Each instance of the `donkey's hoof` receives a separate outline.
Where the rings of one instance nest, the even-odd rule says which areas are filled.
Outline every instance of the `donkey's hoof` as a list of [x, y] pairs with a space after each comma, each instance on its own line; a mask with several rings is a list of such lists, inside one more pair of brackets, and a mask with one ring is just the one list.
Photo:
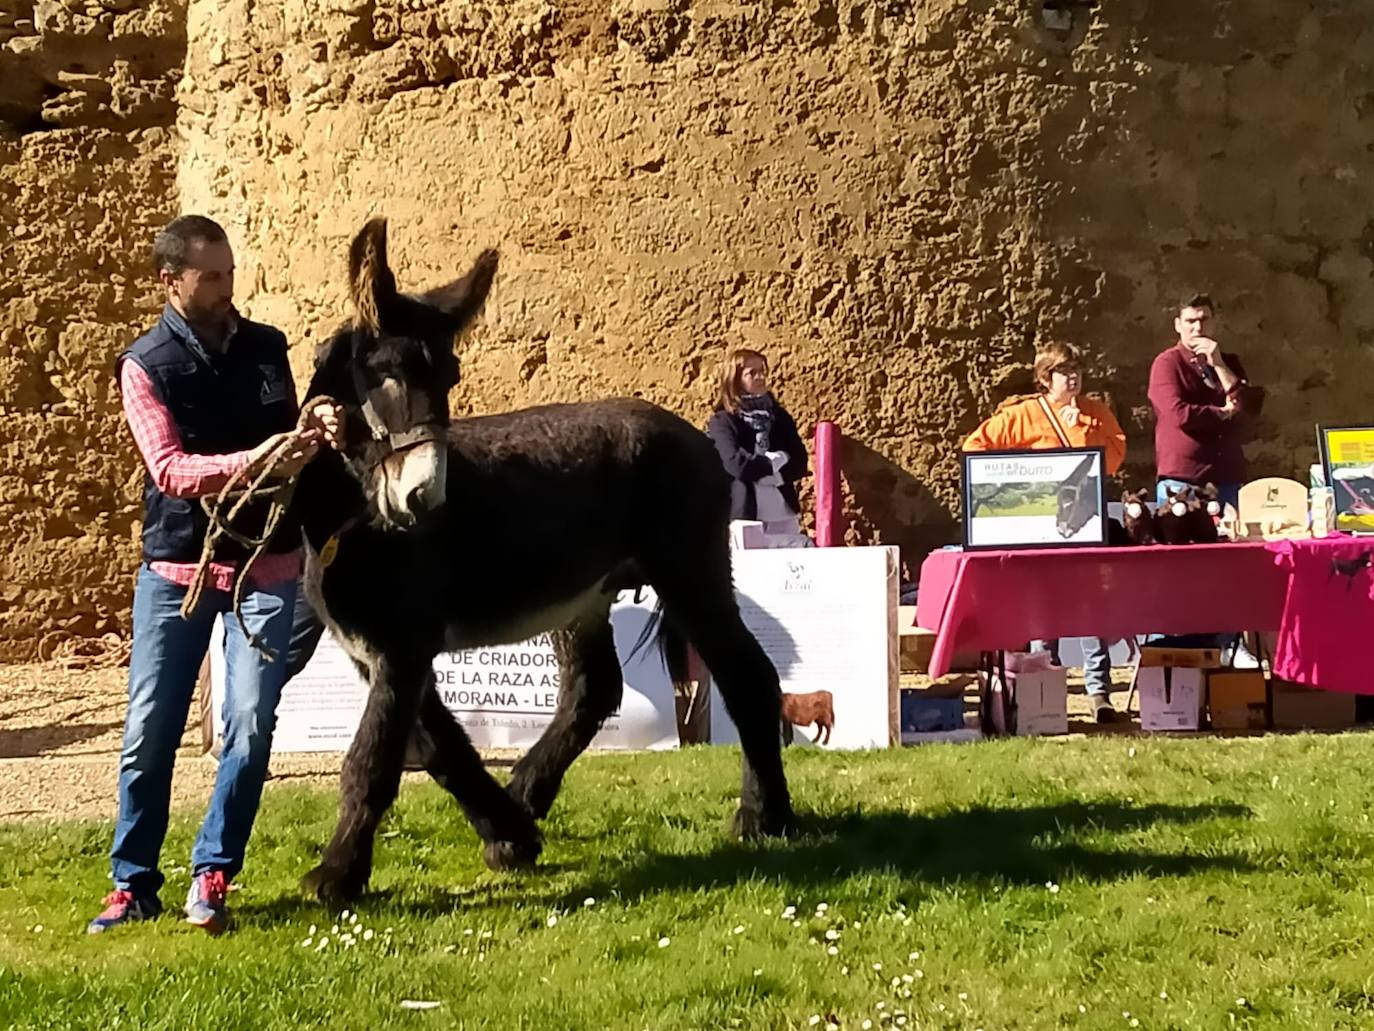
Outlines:
[[533, 867], [542, 849], [542, 844], [537, 837], [527, 841], [495, 840], [486, 842], [483, 851], [484, 862], [493, 871], [514, 871]]
[[790, 807], [778, 812], [768, 812], [763, 810], [741, 806], [736, 812], [733, 822], [733, 834], [743, 840], [751, 840], [763, 837], [782, 837], [791, 835], [795, 828], [795, 818]]
[[366, 877], [359, 877], [339, 868], [321, 864], [302, 877], [301, 888], [308, 896], [312, 896], [327, 905], [337, 907], [357, 900], [362, 895], [366, 885]]

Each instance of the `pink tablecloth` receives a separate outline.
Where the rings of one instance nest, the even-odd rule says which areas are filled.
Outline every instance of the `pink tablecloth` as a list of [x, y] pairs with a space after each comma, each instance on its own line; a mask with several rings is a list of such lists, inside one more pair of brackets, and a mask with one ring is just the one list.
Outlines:
[[1349, 546], [1349, 537], [1317, 540], [1150, 547], [933, 552], [921, 567], [916, 624], [937, 631], [930, 671], [933, 676], [944, 675], [956, 653], [1019, 648], [1032, 639], [1090, 635], [1112, 639], [1148, 632], [1175, 634], [1280, 629], [1289, 585], [1292, 552], [1336, 555]]
[[1298, 541], [1277, 546], [1280, 566], [1288, 573], [1288, 586], [1273, 666], [1276, 677], [1328, 690], [1374, 694], [1374, 665], [1368, 657], [1367, 644], [1374, 630], [1374, 541], [1369, 538], [1345, 538], [1319, 549], [1302, 547]]

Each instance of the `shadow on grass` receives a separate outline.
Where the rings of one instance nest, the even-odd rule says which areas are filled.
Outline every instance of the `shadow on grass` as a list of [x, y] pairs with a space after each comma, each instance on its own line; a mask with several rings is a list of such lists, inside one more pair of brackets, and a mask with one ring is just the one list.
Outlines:
[[[978, 807], [927, 815], [898, 811], [851, 811], [833, 815], [801, 817], [801, 832], [791, 840], [748, 843], [726, 840], [708, 852], [637, 852], [622, 863], [612, 857], [588, 862], [587, 875], [573, 886], [551, 884], [549, 878], [576, 872], [576, 865], [545, 863], [525, 874], [476, 879], [458, 887], [416, 886], [369, 892], [361, 907], [425, 917], [512, 905], [574, 907], [586, 897], [617, 897], [630, 904], [659, 894], [726, 887], [751, 880], [773, 881], [803, 888], [829, 887], [850, 878], [870, 874], [896, 875], [917, 885], [968, 884], [1031, 885], [1066, 879], [1109, 882], [1135, 877], [1183, 877], [1200, 873], [1254, 871], [1255, 863], [1243, 854], [1206, 854], [1188, 850], [1171, 852], [1142, 850], [1136, 841], [1114, 843], [1112, 836], [1131, 835], [1155, 827], [1249, 818], [1251, 810], [1241, 805], [1133, 805], [1114, 800], [1020, 807]], [[243, 914], [277, 922], [321, 912], [320, 904], [297, 896], [242, 904]]]
[[929, 884], [976, 883], [1041, 884], [1066, 878], [1107, 882], [1138, 876], [1179, 877], [1207, 871], [1241, 872], [1256, 869], [1248, 857], [1190, 852], [1157, 852], [1084, 840], [1139, 831], [1161, 824], [1190, 824], [1219, 819], [1247, 819], [1251, 810], [1239, 805], [1131, 805], [1113, 801], [1098, 803], [1077, 802], [1019, 808], [978, 807], [928, 816], [896, 811], [856, 812], [820, 817], [802, 817], [802, 834], [788, 842], [759, 845], [730, 841], [706, 854], [650, 854], [566, 893], [569, 899], [612, 891], [629, 901], [663, 892], [725, 886], [752, 879], [774, 880], [802, 886], [827, 885], [857, 875], [882, 872]]

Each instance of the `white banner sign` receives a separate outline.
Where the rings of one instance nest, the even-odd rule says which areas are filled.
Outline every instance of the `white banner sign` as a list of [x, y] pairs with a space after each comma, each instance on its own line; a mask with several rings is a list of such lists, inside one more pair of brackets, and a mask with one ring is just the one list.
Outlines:
[[[797, 694], [826, 690], [833, 696], [834, 728], [827, 747], [834, 749], [886, 747], [897, 742], [899, 692], [897, 613], [898, 550], [894, 547], [839, 547], [783, 550], [736, 550], [732, 555], [736, 591], [743, 618], [777, 669], [784, 692]], [[711, 742], [738, 743], [738, 733], [713, 682], [711, 693]], [[795, 728], [794, 743], [810, 742], [816, 729]]]
[[[436, 684], [442, 700], [478, 748], [529, 748], [549, 725], [556, 706], [559, 687], [559, 666], [547, 633], [522, 643], [440, 655], [435, 661]], [[627, 591], [611, 609], [611, 621], [626, 687], [620, 708], [608, 718], [592, 743], [592, 748], [625, 750], [677, 748], [678, 742], [673, 685], [655, 643], [651, 640], [631, 658], [656, 599], [647, 589], [637, 604]], [[366, 703], [367, 689], [339, 644], [326, 632], [307, 666], [286, 685], [277, 712], [274, 753], [347, 750]], [[225, 663], [222, 630], [217, 622], [210, 650], [213, 730], [216, 742], [222, 740]]]

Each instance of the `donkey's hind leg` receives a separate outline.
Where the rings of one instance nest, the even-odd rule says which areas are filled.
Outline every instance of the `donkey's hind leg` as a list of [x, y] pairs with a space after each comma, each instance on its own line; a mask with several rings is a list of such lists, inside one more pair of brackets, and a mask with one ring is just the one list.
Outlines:
[[484, 860], [491, 869], [509, 869], [532, 865], [540, 853], [542, 846], [538, 830], [530, 814], [510, 797], [504, 789], [487, 771], [466, 733], [443, 704], [431, 674], [422, 693], [419, 718], [412, 737], [420, 762], [436, 781], [456, 799], [484, 844]]
[[336, 829], [319, 865], [309, 872], [301, 882], [304, 889], [326, 903], [338, 904], [356, 899], [363, 891], [371, 874], [375, 830], [397, 793], [405, 755], [406, 744], [417, 713], [421, 691], [432, 672], [427, 662], [409, 657], [397, 661], [387, 656], [376, 656], [367, 667], [357, 664], [371, 684], [364, 713], [342, 768], [340, 814]]
[[623, 679], [610, 622], [605, 612], [599, 612], [551, 635], [560, 665], [560, 685], [555, 717], [535, 745], [515, 764], [508, 791], [539, 820], [548, 814], [570, 764], [586, 749], [604, 721], [619, 705], [623, 695]]
[[694, 554], [687, 548], [676, 549], [678, 554], [692, 555], [690, 565], [671, 560], [658, 565], [650, 576], [670, 620], [685, 633], [711, 672], [714, 686], [720, 690], [727, 709], [738, 730], [743, 752], [743, 768], [740, 806], [733, 825], [738, 836], [783, 835], [793, 828], [794, 818], [781, 757], [782, 694], [777, 671], [741, 618], [732, 587], [728, 549], [723, 536]]

